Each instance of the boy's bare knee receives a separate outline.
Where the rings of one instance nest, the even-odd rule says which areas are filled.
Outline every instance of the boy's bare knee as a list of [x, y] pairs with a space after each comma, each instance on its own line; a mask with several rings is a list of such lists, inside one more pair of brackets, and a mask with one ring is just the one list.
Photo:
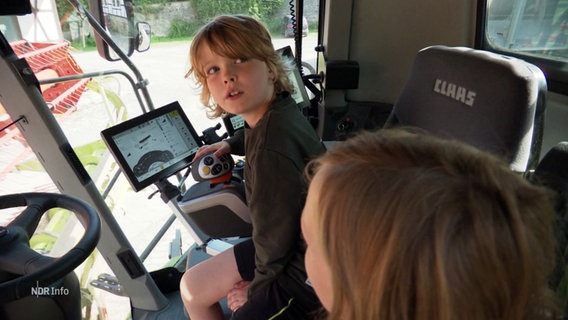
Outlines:
[[198, 286], [195, 280], [198, 277], [192, 276], [191, 268], [183, 274], [180, 283], [180, 293], [184, 303], [195, 303], [199, 296], [196, 291]]

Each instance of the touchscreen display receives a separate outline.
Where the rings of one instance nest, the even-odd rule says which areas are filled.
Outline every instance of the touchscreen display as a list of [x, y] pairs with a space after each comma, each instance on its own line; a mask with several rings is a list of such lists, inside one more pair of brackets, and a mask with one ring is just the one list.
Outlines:
[[124, 122], [114, 127], [108, 128], [101, 133], [103, 139], [132, 185], [137, 191], [149, 185], [174, 174], [178, 171], [189, 165], [201, 144], [198, 136], [178, 103], [173, 103]]

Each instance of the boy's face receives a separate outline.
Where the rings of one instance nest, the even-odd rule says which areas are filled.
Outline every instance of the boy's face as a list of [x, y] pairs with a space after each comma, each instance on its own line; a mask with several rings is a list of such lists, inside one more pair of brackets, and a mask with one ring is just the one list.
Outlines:
[[273, 99], [274, 89], [274, 75], [269, 69], [265, 62], [255, 59], [247, 59], [246, 57], [235, 59], [221, 56], [213, 52], [207, 44], [203, 44], [199, 50], [202, 61], [201, 67], [206, 76], [206, 84], [215, 102], [219, 105], [226, 111], [233, 114], [240, 114], [251, 125], [250, 120], [254, 119], [258, 120], [268, 108]]
[[301, 223], [302, 232], [307, 245], [305, 260], [306, 270], [311, 283], [324, 308], [330, 311], [333, 301], [332, 277], [328, 261], [323, 252], [323, 245], [321, 242], [321, 237], [318, 233], [318, 215], [317, 211], [319, 210], [317, 200], [319, 198], [322, 185], [321, 178], [322, 171], [318, 171], [314, 178], [310, 184], [305, 206], [302, 214]]

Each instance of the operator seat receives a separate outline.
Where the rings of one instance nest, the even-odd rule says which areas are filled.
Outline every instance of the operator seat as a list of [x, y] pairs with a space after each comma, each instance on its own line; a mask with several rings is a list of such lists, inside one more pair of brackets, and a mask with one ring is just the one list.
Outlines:
[[540, 153], [544, 122], [545, 98], [547, 90], [546, 80], [542, 71], [534, 65], [522, 60], [490, 52], [463, 47], [452, 47], [438, 45], [425, 48], [419, 51], [414, 61], [410, 75], [384, 126], [386, 128], [400, 125], [420, 128], [435, 135], [459, 140], [500, 156], [507, 160], [512, 170], [524, 174], [535, 169]]
[[[568, 290], [564, 284], [568, 276], [568, 272], [566, 272], [566, 267], [568, 263], [568, 141], [564, 141], [558, 143], [543, 156], [530, 179], [533, 183], [546, 187], [552, 192], [554, 208], [556, 213], [555, 230], [556, 242], [556, 265], [549, 279], [550, 286], [558, 295], [560, 301], [565, 302], [565, 299], [568, 294]], [[562, 319], [568, 319], [568, 304], [564, 303], [564, 314]]]

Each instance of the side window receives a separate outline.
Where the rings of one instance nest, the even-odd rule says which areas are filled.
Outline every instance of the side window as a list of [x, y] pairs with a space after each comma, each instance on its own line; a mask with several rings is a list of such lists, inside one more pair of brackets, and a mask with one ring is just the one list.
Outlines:
[[483, 49], [502, 52], [513, 55], [517, 55], [536, 64], [546, 71], [547, 75], [554, 75], [549, 79], [549, 88], [551, 82], [567, 84], [568, 80], [568, 75], [558, 68], [557, 61], [568, 61], [568, 0], [486, 0], [485, 37], [483, 41]]

